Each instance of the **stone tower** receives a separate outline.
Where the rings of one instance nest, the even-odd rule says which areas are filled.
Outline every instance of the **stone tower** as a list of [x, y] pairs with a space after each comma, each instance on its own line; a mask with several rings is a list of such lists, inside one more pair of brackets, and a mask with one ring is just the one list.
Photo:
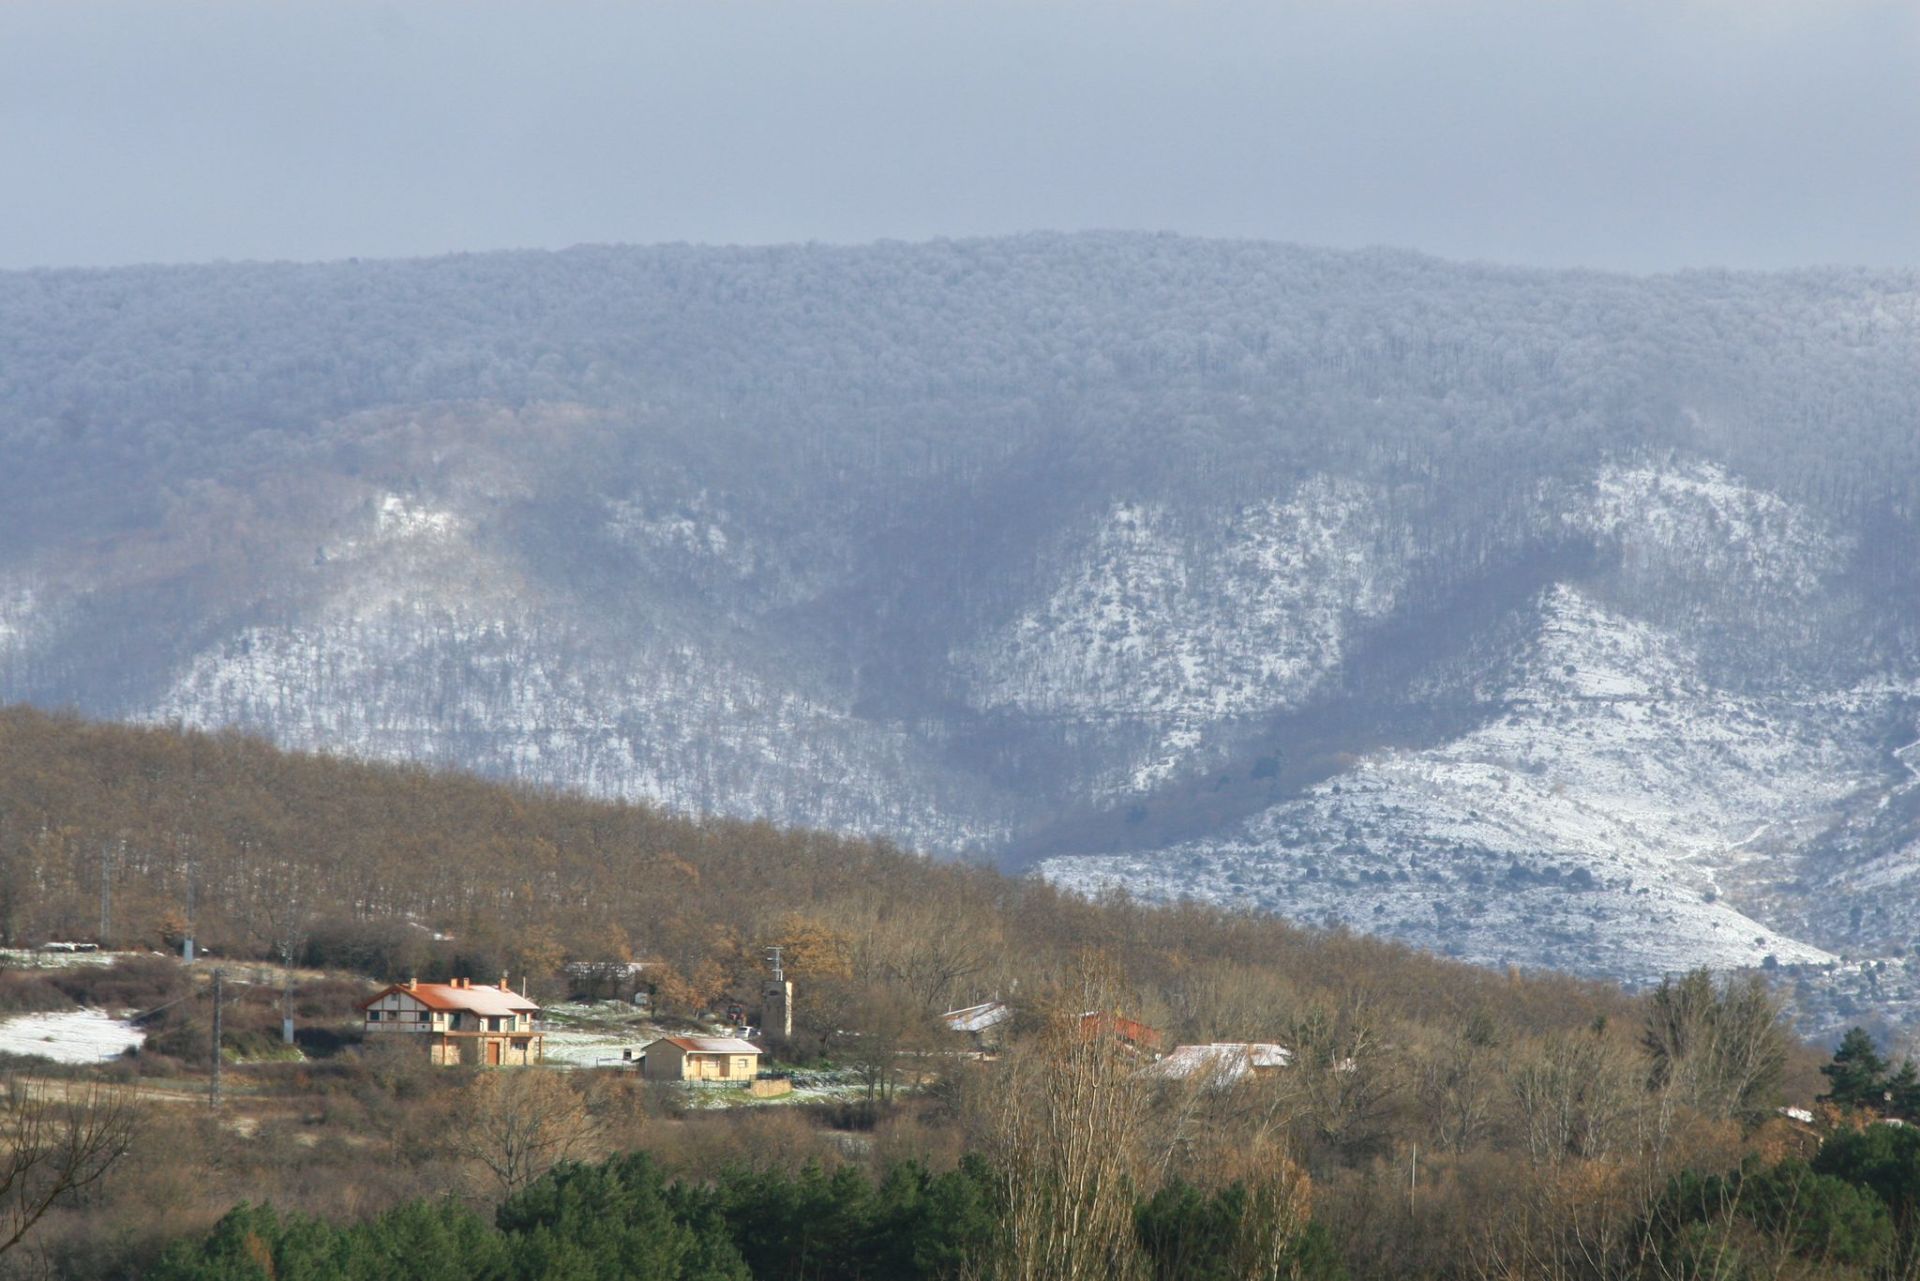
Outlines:
[[776, 1035], [784, 1039], [791, 1039], [793, 1032], [792, 1013], [793, 983], [783, 978], [769, 979], [763, 986], [762, 1030], [769, 1036]]

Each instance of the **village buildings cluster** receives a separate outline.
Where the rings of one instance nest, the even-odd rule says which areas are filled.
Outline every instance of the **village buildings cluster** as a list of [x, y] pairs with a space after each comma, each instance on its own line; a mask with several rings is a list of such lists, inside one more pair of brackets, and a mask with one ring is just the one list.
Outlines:
[[[368, 1039], [410, 1038], [433, 1065], [490, 1067], [533, 1066], [545, 1062], [544, 1032], [536, 1025], [542, 1007], [512, 987], [505, 975], [495, 984], [477, 984], [464, 976], [444, 983], [395, 982], [359, 1004]], [[1083, 1013], [1080, 1023], [1084, 1036], [1109, 1036], [1143, 1060], [1142, 1073], [1164, 1079], [1201, 1080], [1218, 1087], [1266, 1075], [1289, 1065], [1292, 1052], [1278, 1044], [1229, 1042], [1179, 1046], [1163, 1054], [1160, 1031], [1112, 1010]], [[648, 1080], [739, 1087], [761, 1096], [785, 1093], [791, 1086], [763, 1071], [764, 1049], [749, 1038], [754, 1029], [742, 1027], [730, 1035], [682, 1034], [660, 1036], [621, 1060]], [[988, 1056], [1001, 1048], [1014, 1022], [1014, 1007], [997, 999], [945, 1012], [940, 1021], [945, 1028], [966, 1038], [975, 1053]], [[775, 978], [764, 985], [762, 1020], [785, 1037], [792, 1036], [793, 985], [776, 967]]]

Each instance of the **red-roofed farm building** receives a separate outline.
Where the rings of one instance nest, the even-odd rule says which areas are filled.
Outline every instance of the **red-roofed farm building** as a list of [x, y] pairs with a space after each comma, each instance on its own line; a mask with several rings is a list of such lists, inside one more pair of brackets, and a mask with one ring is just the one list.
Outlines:
[[751, 1042], [735, 1037], [689, 1036], [667, 1036], [649, 1043], [643, 1051], [642, 1074], [648, 1080], [723, 1082], [749, 1087], [758, 1073], [761, 1050]]

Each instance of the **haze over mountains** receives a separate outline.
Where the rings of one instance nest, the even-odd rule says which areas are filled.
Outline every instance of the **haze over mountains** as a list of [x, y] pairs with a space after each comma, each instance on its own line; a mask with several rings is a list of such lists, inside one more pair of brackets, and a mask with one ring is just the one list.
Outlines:
[[1920, 275], [1861, 271], [1631, 277], [1458, 265], [1407, 255], [1098, 233], [855, 248], [599, 248], [393, 261], [0, 274], [0, 697], [126, 719], [241, 726], [294, 746], [438, 763], [700, 811], [888, 835], [928, 850], [992, 856], [1083, 886], [1206, 896], [1394, 936], [1468, 958], [1640, 978], [1679, 966], [1902, 955], [1920, 942], [1920, 745], [1920, 635]]

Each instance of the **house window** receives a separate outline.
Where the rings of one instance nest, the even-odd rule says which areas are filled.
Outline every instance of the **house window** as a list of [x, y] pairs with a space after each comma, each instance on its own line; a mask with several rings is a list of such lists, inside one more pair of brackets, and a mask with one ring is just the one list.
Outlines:
[[382, 1016], [380, 1010], [368, 1010], [368, 1022], [379, 1022]]
[[503, 1030], [503, 1018], [495, 1017], [489, 1020], [489, 1030], [494, 1031], [499, 1031]]

